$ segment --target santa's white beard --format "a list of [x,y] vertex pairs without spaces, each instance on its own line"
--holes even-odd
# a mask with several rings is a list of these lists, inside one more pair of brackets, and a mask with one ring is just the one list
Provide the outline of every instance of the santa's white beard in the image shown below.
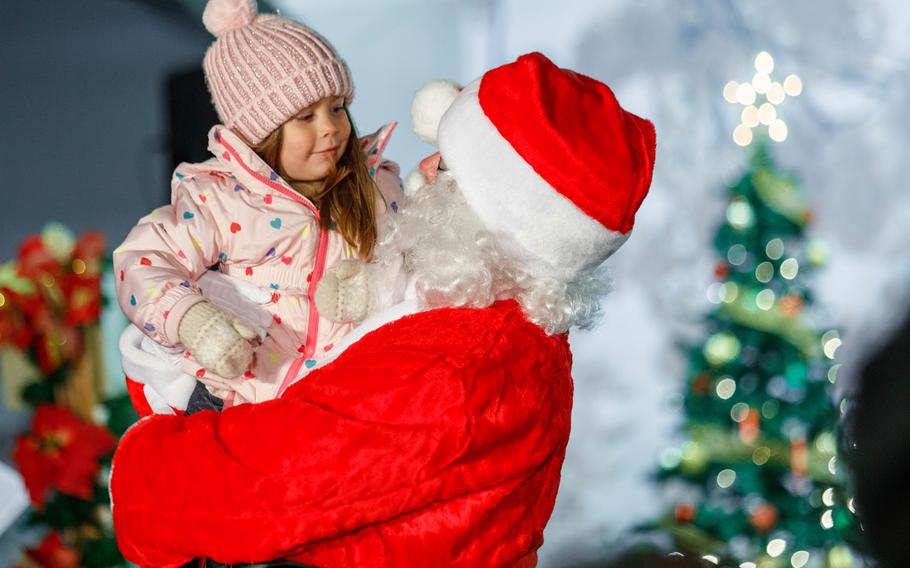
[[451,174],[442,171],[435,181],[413,191],[394,217],[394,222],[383,229],[377,252],[380,257],[388,251],[404,251],[406,268],[415,275],[416,290],[421,309],[444,307],[485,307],[500,299],[516,299],[529,319],[549,333],[564,333],[571,326],[588,327],[593,324],[600,310],[600,298],[610,289],[610,280],[604,269],[593,270],[578,277],[570,282],[538,277],[528,273],[522,260],[504,252],[499,242],[507,236],[490,233],[466,202]]

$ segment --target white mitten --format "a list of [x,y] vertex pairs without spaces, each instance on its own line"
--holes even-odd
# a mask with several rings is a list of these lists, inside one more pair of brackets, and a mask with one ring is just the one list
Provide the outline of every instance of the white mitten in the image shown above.
[[256,328],[207,301],[200,301],[188,309],[178,325],[178,335],[181,342],[204,368],[224,378],[233,378],[238,376],[249,368],[253,358],[253,349],[250,341],[257,336]]
[[353,259],[346,259],[338,262],[332,273],[325,275],[318,284],[314,298],[317,309],[321,316],[336,322],[345,323],[361,322],[371,311],[375,302],[375,294],[364,262]]

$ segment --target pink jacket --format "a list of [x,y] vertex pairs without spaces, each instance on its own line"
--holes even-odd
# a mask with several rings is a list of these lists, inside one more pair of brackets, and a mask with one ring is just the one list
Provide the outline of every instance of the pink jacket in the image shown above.
[[[209,148],[215,157],[200,164],[180,164],[172,181],[172,202],[143,217],[113,254],[119,304],[129,319],[150,338],[165,346],[178,345],[177,327],[184,313],[194,304],[204,299],[195,281],[211,267],[252,284],[269,293],[272,301],[265,306],[273,320],[247,374],[231,380],[203,370],[189,352],[184,352],[180,367],[186,373],[194,375],[225,399],[225,406],[274,399],[331,351],[334,344],[352,329],[352,324],[338,324],[319,316],[312,300],[319,280],[338,260],[356,257],[356,253],[337,230],[320,230],[317,207],[292,189],[232,131],[218,124],[209,132]],[[398,166],[382,158],[382,151],[396,124],[392,123],[360,140],[377,187],[377,211],[380,218],[398,209],[396,200],[402,197]]]

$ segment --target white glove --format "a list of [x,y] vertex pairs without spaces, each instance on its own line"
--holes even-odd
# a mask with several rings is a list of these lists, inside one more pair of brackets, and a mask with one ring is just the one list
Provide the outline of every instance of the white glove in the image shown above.
[[230,314],[208,301],[201,301],[190,307],[184,315],[178,326],[178,335],[181,342],[204,368],[224,378],[235,378],[248,369],[253,359],[253,349],[250,341],[258,336],[255,328],[241,319]]
[[362,321],[371,311],[375,302],[375,294],[364,262],[353,259],[346,259],[338,262],[332,273],[324,276],[318,284],[314,299],[318,311],[321,316],[333,321],[341,323],[353,323]]

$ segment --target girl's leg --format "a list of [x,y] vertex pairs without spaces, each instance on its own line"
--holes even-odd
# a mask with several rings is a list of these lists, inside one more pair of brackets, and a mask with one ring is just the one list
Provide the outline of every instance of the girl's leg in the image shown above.
[[197,382],[187,404],[185,415],[189,415],[204,410],[213,410],[221,412],[224,404],[223,400],[211,394],[201,382]]

